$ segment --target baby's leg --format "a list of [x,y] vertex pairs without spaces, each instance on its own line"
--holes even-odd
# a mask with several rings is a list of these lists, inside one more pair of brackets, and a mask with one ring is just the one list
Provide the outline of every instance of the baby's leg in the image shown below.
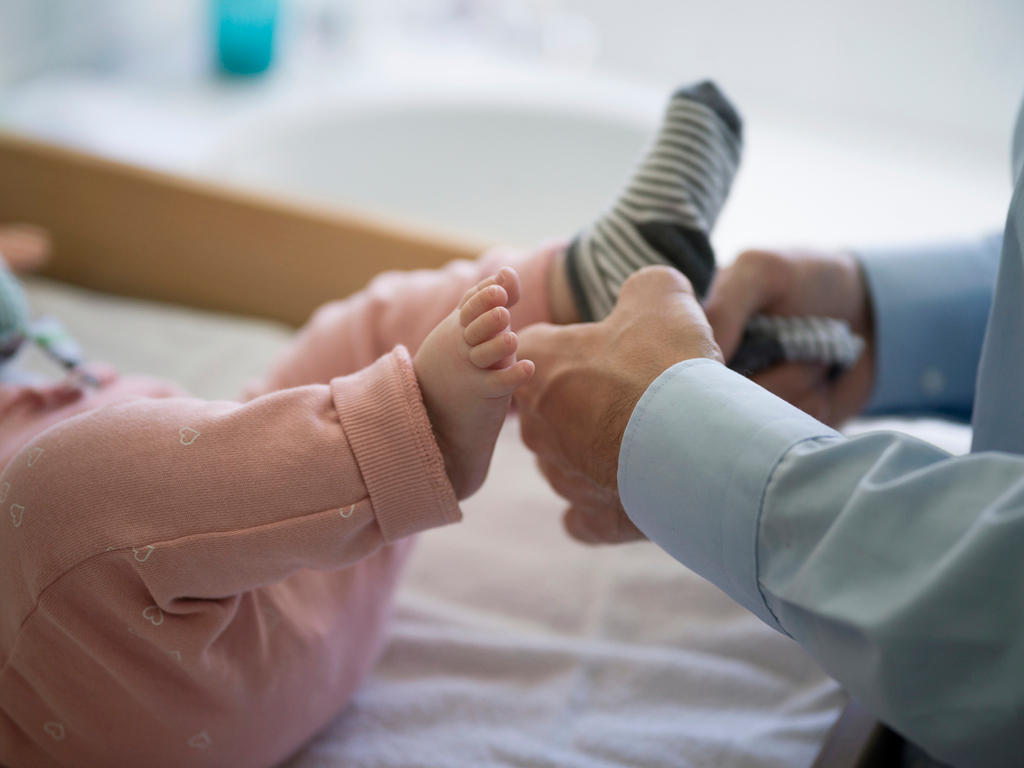
[[[271,391],[313,383],[323,383],[363,368],[400,343],[414,354],[431,330],[457,305],[465,291],[506,265],[512,265],[519,274],[524,298],[510,311],[511,327],[517,329],[533,323],[554,320],[549,285],[554,267],[564,257],[565,245],[558,242],[525,253],[507,249],[495,249],[484,254],[476,261],[455,261],[441,269],[386,273],[376,278],[363,290],[345,299],[328,303],[317,310],[264,380],[247,393],[251,397]],[[556,277],[563,276],[563,270],[558,268]],[[571,303],[571,296],[566,295],[563,300]],[[560,302],[554,301],[556,313]]]
[[0,472],[0,500],[5,506],[0,559],[0,763],[16,765],[265,765],[289,755],[338,712],[368,671],[381,645],[390,600],[413,533],[458,520],[456,497],[468,495],[482,482],[512,391],[533,373],[532,362],[515,360],[516,337],[509,325],[521,286],[515,270],[505,269],[476,286],[423,342],[414,361],[399,347],[361,371],[323,385],[290,388],[244,404],[173,398],[139,398],[93,410],[58,424],[30,441]]
[[413,534],[460,519],[409,355],[400,347],[360,372],[322,385],[291,388],[243,404],[176,398],[133,398],[87,411],[32,438],[0,470],[0,765],[260,766],[282,761],[338,712],[371,666],[382,641],[390,600]]
[[414,364],[426,408],[452,484],[458,498],[465,498],[478,489],[485,479],[497,436],[506,415],[512,393],[532,376],[534,368],[531,360],[516,361],[517,336],[511,329],[511,308],[519,301],[520,285],[516,271],[506,267],[465,293],[459,304],[426,338],[414,358]]

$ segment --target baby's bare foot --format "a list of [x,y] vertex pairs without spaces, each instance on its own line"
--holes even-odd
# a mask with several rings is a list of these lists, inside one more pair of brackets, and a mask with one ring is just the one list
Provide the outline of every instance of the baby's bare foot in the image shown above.
[[519,298],[519,278],[514,269],[506,267],[467,292],[456,309],[432,331],[415,355],[414,365],[429,418],[446,464],[447,473],[458,498],[466,498],[478,489],[485,479],[497,436],[506,415],[512,393],[532,376],[534,369],[532,361],[515,359],[518,336],[511,331],[509,309]]

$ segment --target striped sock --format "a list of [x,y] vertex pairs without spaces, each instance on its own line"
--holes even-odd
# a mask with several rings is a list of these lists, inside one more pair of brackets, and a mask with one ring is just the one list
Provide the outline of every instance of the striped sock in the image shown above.
[[741,117],[714,84],[707,81],[676,90],[669,103],[661,129],[654,145],[613,207],[572,242],[567,259],[569,279],[584,320],[600,320],[613,310],[622,283],[634,272],[647,265],[673,265],[689,277],[699,297],[705,294],[714,272],[715,262],[708,235],[724,203],[739,163],[742,143]]
[[[601,320],[612,311],[623,283],[634,271],[649,265],[672,265],[688,277],[699,299],[704,299],[715,271],[715,256],[708,237],[728,194],[740,160],[742,145],[742,122],[735,108],[712,82],[706,81],[678,89],[670,99],[661,128],[654,144],[614,206],[571,242],[566,261],[569,280],[581,315],[585,321]],[[783,361],[824,362],[838,372],[855,363],[865,345],[844,322],[829,318],[760,316],[753,318],[729,366],[748,375]]]
[[830,376],[837,375],[856,362],[864,348],[864,339],[852,333],[846,321],[825,317],[803,317],[768,315],[759,315],[751,318],[747,325],[740,347],[729,362],[730,367],[747,376],[784,361],[799,362],[821,362],[831,366]]

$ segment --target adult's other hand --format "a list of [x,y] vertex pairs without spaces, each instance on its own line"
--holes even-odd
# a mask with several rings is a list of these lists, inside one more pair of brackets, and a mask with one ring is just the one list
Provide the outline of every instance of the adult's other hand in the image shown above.
[[706,304],[707,315],[726,360],[736,351],[748,320],[755,314],[803,315],[827,316],[847,321],[852,331],[866,340],[865,348],[857,362],[838,378],[830,376],[827,366],[788,362],[763,372],[753,380],[780,397],[825,423],[836,426],[860,412],[867,403],[874,381],[874,336],[871,307],[863,274],[855,257],[850,253],[788,250],[751,250],[740,254],[732,265],[720,271],[712,284]]

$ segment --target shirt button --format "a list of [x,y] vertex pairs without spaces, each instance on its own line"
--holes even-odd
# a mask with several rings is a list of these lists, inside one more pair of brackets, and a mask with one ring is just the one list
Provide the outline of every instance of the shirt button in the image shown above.
[[936,396],[942,393],[945,389],[945,377],[940,369],[932,367],[924,370],[921,376],[920,385],[923,392],[927,395]]

